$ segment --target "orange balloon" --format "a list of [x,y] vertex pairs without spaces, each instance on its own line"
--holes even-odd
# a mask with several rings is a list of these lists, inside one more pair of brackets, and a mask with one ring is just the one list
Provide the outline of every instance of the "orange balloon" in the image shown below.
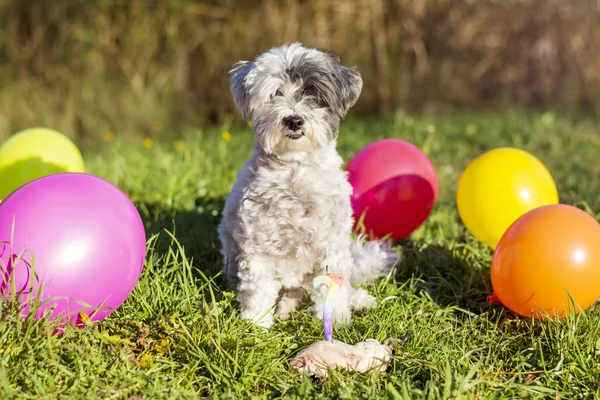
[[537,207],[525,214],[514,222],[502,236],[494,253],[491,269],[491,277],[494,293],[490,300],[498,300],[511,310],[523,316],[536,318],[559,317],[576,314],[586,309],[600,297],[600,224],[586,212],[572,206],[560,204]]

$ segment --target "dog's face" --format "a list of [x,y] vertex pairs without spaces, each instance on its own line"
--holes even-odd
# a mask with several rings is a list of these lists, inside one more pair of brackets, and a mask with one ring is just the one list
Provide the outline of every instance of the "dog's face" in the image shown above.
[[357,100],[362,88],[362,79],[358,72],[342,65],[337,56],[314,49],[308,49],[296,43],[291,45],[274,48],[258,57],[253,62],[240,62],[233,71],[230,79],[232,92],[235,103],[244,118],[251,121],[257,142],[268,153],[280,155],[298,152],[305,152],[321,148],[337,138],[340,121]]

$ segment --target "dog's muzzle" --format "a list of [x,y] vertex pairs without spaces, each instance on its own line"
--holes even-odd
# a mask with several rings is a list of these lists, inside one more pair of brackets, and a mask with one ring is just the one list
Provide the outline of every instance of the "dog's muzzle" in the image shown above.
[[303,118],[297,115],[291,115],[284,118],[283,119],[283,123],[285,127],[294,132],[297,131],[302,128],[304,122]]
[[283,125],[290,131],[285,135],[290,139],[294,140],[298,139],[304,135],[301,131],[304,122],[303,118],[297,115],[291,115],[286,117],[282,119]]

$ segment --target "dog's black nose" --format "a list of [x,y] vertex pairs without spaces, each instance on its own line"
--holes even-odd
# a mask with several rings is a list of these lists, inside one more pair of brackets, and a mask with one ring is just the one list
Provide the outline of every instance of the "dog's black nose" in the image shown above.
[[292,131],[296,131],[300,129],[303,125],[303,118],[297,115],[291,115],[289,116],[288,116],[283,119],[283,123],[286,127]]

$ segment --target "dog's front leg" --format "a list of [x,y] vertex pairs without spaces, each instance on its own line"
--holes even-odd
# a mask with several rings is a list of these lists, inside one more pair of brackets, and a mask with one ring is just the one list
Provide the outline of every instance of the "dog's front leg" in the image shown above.
[[242,310],[241,313],[242,318],[251,320],[256,324],[265,328],[269,328],[273,323],[273,317],[274,307],[282,284],[275,278],[275,262],[264,257],[256,256],[252,256],[247,259],[241,261],[238,270],[238,285],[237,296]]

